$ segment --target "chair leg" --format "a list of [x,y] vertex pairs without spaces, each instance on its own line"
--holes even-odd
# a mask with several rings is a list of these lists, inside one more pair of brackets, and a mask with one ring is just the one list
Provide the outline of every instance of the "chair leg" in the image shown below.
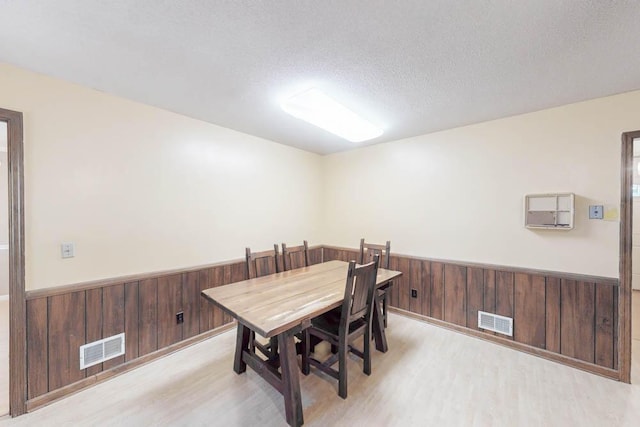
[[370,335],[373,335],[368,331],[364,335],[363,362],[363,373],[367,375],[371,375],[371,350],[370,352],[371,344],[371,340]]
[[341,398],[346,399],[347,397],[347,358],[348,346],[347,342],[346,338],[340,343],[338,351],[339,355],[339,393],[338,393]]
[[388,315],[387,312],[388,304],[388,300],[387,295],[388,291],[384,291],[382,302],[383,308],[382,312],[383,316],[384,327],[386,330],[388,323],[387,319]]

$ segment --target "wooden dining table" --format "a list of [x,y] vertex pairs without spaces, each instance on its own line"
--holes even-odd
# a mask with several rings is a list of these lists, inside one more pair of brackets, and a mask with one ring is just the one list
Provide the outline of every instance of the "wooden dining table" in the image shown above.
[[[349,263],[341,261],[329,261],[323,263],[204,290],[201,295],[238,320],[233,370],[238,374],[245,372],[247,364],[283,395],[287,423],[292,426],[303,425],[303,413],[295,341],[293,336],[310,325],[311,319],[342,305]],[[251,330],[266,338],[277,337],[278,357],[265,360],[257,355],[250,341]],[[378,296],[376,291],[372,331],[375,339],[376,349],[383,352],[388,350]],[[385,285],[403,273],[379,268],[376,282],[377,288]]]

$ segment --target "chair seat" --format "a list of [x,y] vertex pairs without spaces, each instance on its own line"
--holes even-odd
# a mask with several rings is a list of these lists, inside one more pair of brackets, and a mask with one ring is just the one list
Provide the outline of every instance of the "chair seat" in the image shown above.
[[[313,319],[311,323],[314,328],[319,329],[329,334],[337,337],[339,334],[340,318],[340,314],[339,309],[337,315],[334,310],[325,314]],[[365,319],[358,319],[349,324],[349,334],[366,325]]]

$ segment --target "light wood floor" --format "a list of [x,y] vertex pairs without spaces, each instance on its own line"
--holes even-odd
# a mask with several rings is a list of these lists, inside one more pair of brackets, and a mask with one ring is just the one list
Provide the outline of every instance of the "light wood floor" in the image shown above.
[[9,306],[8,299],[0,299],[0,415],[8,414],[9,410]]
[[[301,380],[305,423],[309,426],[395,425],[402,426],[635,426],[640,425],[640,342],[634,341],[634,385],[623,384],[477,339],[392,314],[388,330],[389,352],[385,354],[374,352],[372,376],[362,375],[360,362],[349,363],[349,397],[344,401],[337,396],[337,382],[315,372]],[[0,421],[1,426],[115,425],[238,426],[285,426],[284,408],[281,396],[250,369],[240,377],[231,370],[235,331],[230,331],[21,417]]]

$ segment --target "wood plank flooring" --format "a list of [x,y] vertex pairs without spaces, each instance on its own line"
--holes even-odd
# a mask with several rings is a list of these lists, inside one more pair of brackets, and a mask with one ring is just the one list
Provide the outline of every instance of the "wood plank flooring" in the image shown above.
[[[349,364],[349,399],[343,400],[337,396],[337,382],[314,371],[301,379],[305,424],[309,426],[393,425],[404,426],[442,425],[451,426],[640,426],[640,341],[634,341],[633,385],[619,383],[497,345],[390,313],[388,334],[389,353],[374,352],[372,376],[362,375],[362,365],[354,359]],[[231,331],[190,347],[21,417],[1,420],[0,426],[117,425],[163,425],[286,426],[282,396],[251,370],[239,377],[231,370],[236,331]]]

